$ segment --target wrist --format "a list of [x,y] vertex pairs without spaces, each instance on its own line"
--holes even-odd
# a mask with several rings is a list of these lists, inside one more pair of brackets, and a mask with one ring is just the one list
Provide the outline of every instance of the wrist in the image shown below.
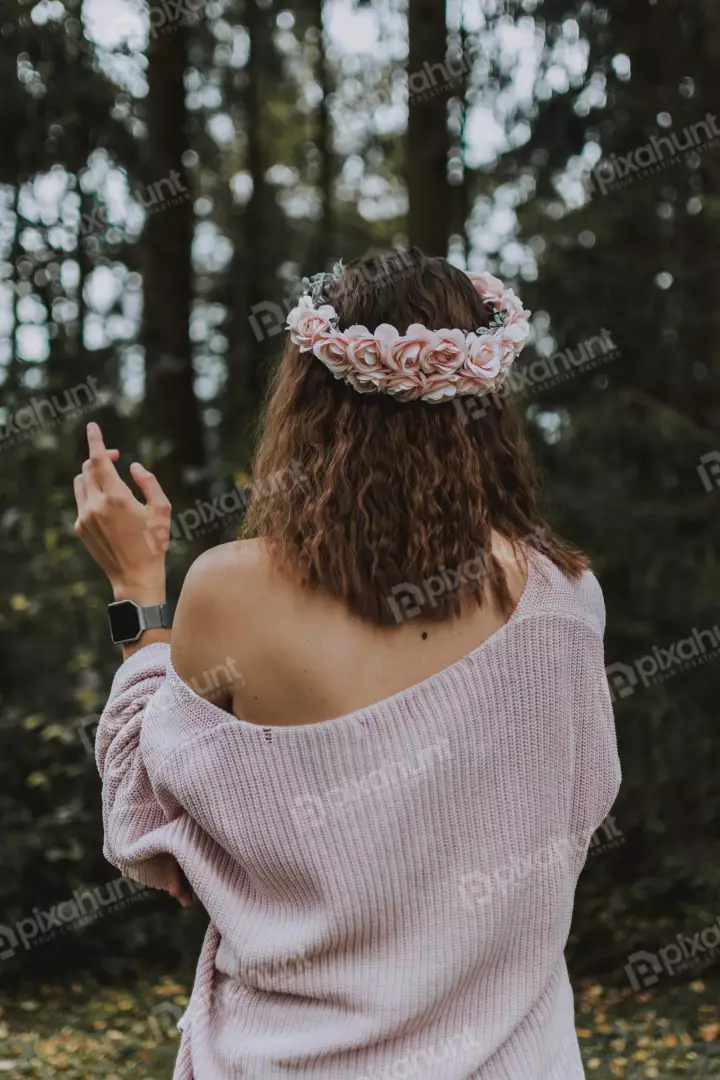
[[166,603],[166,583],[164,577],[140,581],[123,581],[111,582],[115,601],[131,600],[140,606],[148,606]]

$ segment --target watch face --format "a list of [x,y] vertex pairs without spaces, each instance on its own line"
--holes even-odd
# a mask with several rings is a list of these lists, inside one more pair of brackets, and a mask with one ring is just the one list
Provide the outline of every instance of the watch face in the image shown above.
[[123,601],[109,605],[109,616],[112,639],[114,643],[120,643],[135,640],[139,634],[141,628],[139,614],[135,604],[130,601]]

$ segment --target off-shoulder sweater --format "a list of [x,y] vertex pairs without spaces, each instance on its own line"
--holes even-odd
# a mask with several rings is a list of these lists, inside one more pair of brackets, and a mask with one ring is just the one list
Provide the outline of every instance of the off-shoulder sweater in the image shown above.
[[97,733],[96,756],[103,783],[104,854],[124,874],[148,886],[164,887],[158,855],[169,852],[181,866],[210,919],[182,1032],[173,1080],[471,1080],[573,1080],[584,1076],[574,1026],[573,998],[564,957],[577,882],[591,839],[615,801],[621,776],[603,657],[604,603],[594,575],[571,581],[544,556],[532,555],[527,585],[509,621],[469,655],[423,681],[370,706],[316,725],[263,727],[239,720],[195,693],[173,670],[169,645],[153,644],[138,651],[118,669]]

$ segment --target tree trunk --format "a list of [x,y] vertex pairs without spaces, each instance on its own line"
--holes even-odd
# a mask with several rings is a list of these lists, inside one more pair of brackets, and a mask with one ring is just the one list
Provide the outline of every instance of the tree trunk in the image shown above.
[[266,138],[269,120],[264,110],[268,83],[273,77],[272,10],[254,0],[246,0],[244,22],[250,42],[243,99],[247,142],[245,166],[252,180],[252,194],[243,209],[234,208],[231,217],[231,235],[235,250],[228,278],[228,303],[231,314],[229,329],[231,347],[223,411],[223,454],[233,460],[247,465],[252,451],[255,423],[265,390],[267,358],[276,347],[283,322],[281,308],[274,302],[273,253],[269,248],[272,236],[274,201],[265,177],[267,166]]
[[188,149],[184,79],[186,64],[187,30],[179,20],[177,25],[151,38],[148,50],[147,147],[144,187],[136,193],[147,209],[148,219],[142,243],[144,294],[142,340],[145,350],[146,376],[145,418],[149,434],[162,443],[157,469],[162,482],[177,493],[188,480],[188,472],[204,465],[201,413],[194,392],[194,377],[189,329],[192,292],[191,246],[193,231],[193,205],[181,155]]
[[447,119],[448,73],[446,65],[447,38],[445,4],[442,0],[408,0],[409,44],[408,74],[409,78],[409,100],[407,182],[409,204],[408,227],[410,243],[422,247],[428,255],[446,256],[448,247],[450,212],[450,193],[447,174],[450,140]]
[[19,208],[21,188],[21,180],[19,176],[13,191],[13,204],[12,208],[14,219],[10,262],[12,269],[12,328],[10,341],[11,347],[11,353],[7,372],[3,387],[4,392],[15,391],[21,386],[22,367],[18,354],[18,333],[20,326],[20,320],[18,308],[20,296],[20,278],[19,262],[23,252],[20,240],[21,225]]
[[[252,181],[252,194],[247,206],[245,220],[245,253],[249,306],[252,311],[270,299],[266,251],[268,223],[267,218],[268,191],[265,176],[267,166],[264,137],[264,131],[267,121],[263,114],[263,58],[271,43],[267,12],[258,4],[258,0],[249,0],[247,7],[247,28],[250,40],[248,68],[247,106],[248,168]],[[247,353],[247,391],[249,399],[245,404],[254,412],[261,400],[264,382],[261,369],[261,359],[267,352],[267,341],[256,342],[250,335],[247,315],[243,315]]]
[[80,204],[81,224],[77,239],[77,258],[79,273],[77,292],[78,315],[75,327],[75,353],[78,363],[78,368],[85,366],[86,354],[84,331],[86,316],[85,286],[92,268],[92,264],[87,248],[87,240],[83,233],[82,222],[90,220],[93,210],[93,200],[91,196],[80,189]]
[[463,22],[460,29],[460,53],[462,64],[462,74],[459,95],[460,113],[459,117],[460,129],[457,148],[459,165],[461,170],[461,181],[458,188],[458,220],[456,228],[463,247],[465,268],[468,269],[471,250],[471,239],[469,233],[469,220],[472,208],[470,193],[469,172],[467,165],[467,121],[470,108],[469,99],[470,82],[469,49],[469,38]]
[[315,18],[319,36],[318,41],[319,55],[316,74],[322,93],[322,99],[319,106],[316,142],[320,158],[320,169],[319,184],[322,208],[322,215],[317,234],[315,258],[315,267],[310,273],[316,273],[326,269],[329,258],[335,255],[334,244],[334,228],[332,191],[333,185],[332,126],[328,101],[331,91],[329,72],[327,61],[323,14],[323,0],[313,0]]

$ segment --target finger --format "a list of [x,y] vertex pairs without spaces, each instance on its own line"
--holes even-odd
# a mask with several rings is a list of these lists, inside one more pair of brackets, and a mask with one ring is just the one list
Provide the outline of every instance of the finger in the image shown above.
[[111,461],[116,461],[119,459],[120,453],[116,448],[112,450],[106,450],[105,452]]
[[86,508],[87,500],[84,479],[83,475],[78,475],[74,477],[73,483],[74,491],[78,513],[78,517],[82,515]]
[[174,858],[167,868],[165,878],[168,892],[174,898],[184,907],[192,905],[192,893],[181,869]]
[[183,887],[177,899],[182,906],[185,907],[191,906],[193,902],[193,895],[191,889]]
[[170,509],[170,503],[159,482],[152,473],[139,463],[135,462],[131,465],[130,470],[132,477],[144,495],[148,505],[158,509]]
[[105,452],[106,450],[102,433],[98,423],[91,421],[86,425],[86,430],[89,450],[92,456],[93,451],[98,452]]
[[184,906],[188,906],[193,903],[194,895],[190,883],[185,874],[181,868],[182,894],[181,902]]
[[[112,451],[108,451],[106,452],[111,461],[117,461],[119,458],[119,450],[114,450]],[[93,463],[92,459],[86,459],[85,464],[89,469]]]
[[90,453],[90,461],[95,482],[101,491],[112,491],[117,489],[122,483],[114,466],[113,461],[105,446],[100,428],[94,421],[87,425],[88,444]]
[[[114,462],[118,460],[120,455],[119,450],[115,449],[113,450],[105,451],[110,461]],[[83,468],[86,473],[91,470],[93,463],[92,459],[86,459],[83,465]]]
[[179,865],[174,857],[167,855],[163,857],[163,873],[167,890],[173,897],[179,896],[182,890],[181,871]]
[[102,491],[97,474],[93,468],[92,461],[88,459],[83,462],[82,469],[85,491],[88,502],[94,497],[101,495]]

